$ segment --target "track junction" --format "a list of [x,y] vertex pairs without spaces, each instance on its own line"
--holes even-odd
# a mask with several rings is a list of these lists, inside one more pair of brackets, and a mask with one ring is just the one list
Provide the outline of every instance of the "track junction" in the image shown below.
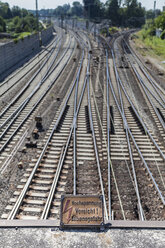
[[[100,36],[96,39],[86,31],[76,31],[69,28],[66,31],[55,26],[56,34],[53,40],[46,49],[18,72],[0,84],[0,170],[2,183],[1,196],[2,201],[0,207],[1,219],[10,220],[50,220],[59,221],[60,213],[61,195],[69,194],[78,195],[103,195],[105,224],[118,220],[125,220],[143,221],[148,220],[165,221],[165,100],[165,88],[161,87],[137,56],[129,44],[129,31],[118,34],[109,41]],[[38,116],[42,121],[39,126],[35,120]]]

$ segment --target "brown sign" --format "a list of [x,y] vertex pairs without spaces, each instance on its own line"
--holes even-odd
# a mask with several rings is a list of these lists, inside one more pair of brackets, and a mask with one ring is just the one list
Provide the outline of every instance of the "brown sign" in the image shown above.
[[74,227],[79,227],[98,226],[103,225],[104,220],[103,209],[103,200],[102,196],[67,196],[67,195],[61,197],[61,227],[65,227],[69,226]]

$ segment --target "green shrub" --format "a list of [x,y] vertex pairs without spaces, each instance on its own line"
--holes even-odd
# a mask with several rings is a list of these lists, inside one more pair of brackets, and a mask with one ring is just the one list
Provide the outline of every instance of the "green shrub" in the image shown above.
[[[146,32],[144,29],[142,30],[137,33],[138,39],[140,39],[144,44],[146,48],[149,48],[152,53],[154,53],[159,56],[165,56],[165,40],[162,39],[155,36],[153,36],[149,35],[149,32]],[[161,35],[164,36],[165,34],[165,30]]]
[[160,38],[163,40],[164,38],[165,40],[165,29],[161,34]]
[[112,34],[116,33],[120,30],[116,27],[110,27],[109,29],[109,33]]
[[18,43],[18,39],[16,38],[13,40],[15,44]]
[[4,19],[0,16],[0,32],[5,32],[6,30],[6,23]]

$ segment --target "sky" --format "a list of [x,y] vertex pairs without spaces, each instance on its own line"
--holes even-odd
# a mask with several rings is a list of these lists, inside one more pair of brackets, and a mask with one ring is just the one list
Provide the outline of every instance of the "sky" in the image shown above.
[[[38,5],[39,9],[44,8],[46,9],[51,8],[55,8],[59,5],[64,5],[62,4],[68,3],[73,4],[71,3],[78,0],[75,0],[42,0],[38,0]],[[11,7],[15,5],[20,7],[22,8],[31,9],[35,9],[35,4],[36,0],[0,0],[3,2],[8,2],[10,6]],[[146,7],[146,9],[152,9],[154,5],[154,0],[139,0],[139,2],[141,2],[143,7]],[[156,8],[162,10],[162,6],[165,6],[165,0],[156,0]],[[100,1],[106,2],[106,0],[102,0]],[[83,2],[81,1],[80,1],[81,3]]]

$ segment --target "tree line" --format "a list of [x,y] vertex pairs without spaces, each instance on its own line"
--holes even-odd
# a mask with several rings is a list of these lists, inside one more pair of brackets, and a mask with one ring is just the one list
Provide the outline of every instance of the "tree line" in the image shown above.
[[151,19],[147,20],[145,25],[143,27],[142,32],[141,30],[142,38],[143,40],[147,38],[151,38],[156,35],[156,29],[160,29],[161,33],[160,37],[161,39],[165,39],[165,11],[161,13],[160,14],[160,15],[153,20],[154,19]]
[[[72,6],[69,4],[65,4],[54,9],[43,9],[39,10],[39,16],[42,17],[76,18],[84,18],[98,23],[104,20],[108,20],[108,23],[111,23],[112,26],[133,27],[141,27],[145,23],[145,19],[154,19],[155,15],[159,16],[161,13],[160,9],[155,12],[152,10],[146,11],[142,4],[136,0],[108,0],[105,4],[98,0],[83,0],[83,4],[77,1],[73,2]],[[6,32],[4,31],[13,32],[31,32],[37,29],[37,22],[35,16],[35,11],[31,10],[22,9],[16,6],[10,8],[8,3],[2,3],[0,0],[0,32]]]
[[27,10],[23,8],[22,9],[17,6],[13,6],[11,9],[8,3],[4,3],[0,1],[0,32],[18,33],[25,32],[32,32],[36,30],[37,30],[37,21],[34,15]]
[[[39,11],[39,15],[44,17],[45,16],[53,16],[67,18],[71,17],[86,18],[96,22],[101,22],[101,20],[106,19],[110,20],[111,24],[115,26],[134,27],[141,27],[145,23],[145,19],[154,18],[155,14],[153,10],[146,11],[142,4],[136,0],[108,0],[105,4],[98,0],[83,0],[83,4],[77,1],[73,2],[72,7],[70,4],[66,4],[59,6],[55,9],[42,9]],[[160,15],[161,11],[156,9],[156,16]]]

